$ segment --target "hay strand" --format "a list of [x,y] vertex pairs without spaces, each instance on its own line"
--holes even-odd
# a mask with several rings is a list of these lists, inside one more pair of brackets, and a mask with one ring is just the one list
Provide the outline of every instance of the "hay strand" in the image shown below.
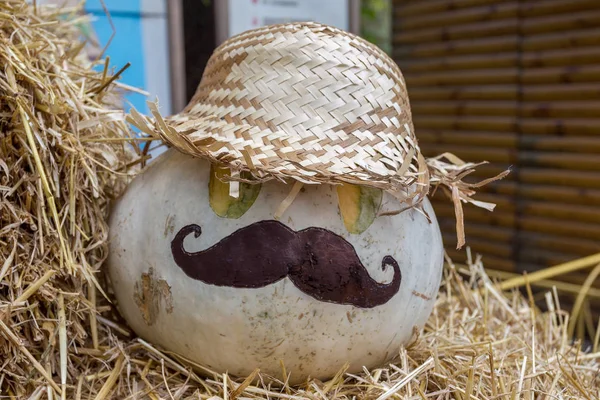
[[525,284],[528,279],[530,283],[558,276],[564,274],[591,267],[599,263],[600,263],[600,253],[589,256],[571,261],[548,268],[544,269],[528,274],[527,277],[521,276],[516,277],[504,281],[498,286],[502,290],[506,290],[521,286]]
[[125,359],[123,355],[120,355],[117,360],[114,367],[101,389],[96,396],[94,400],[103,400],[107,398],[109,394],[112,390],[122,370]]
[[[586,279],[583,284],[576,298],[576,300],[571,313],[571,317],[570,322],[568,328],[568,335],[571,336],[573,335],[575,327],[575,322],[578,321],[579,314],[590,289],[600,274],[600,262],[591,272]],[[579,320],[584,321],[580,318]]]
[[18,304],[24,302],[27,300],[43,285],[58,271],[54,270],[49,270],[41,277],[29,286],[13,303]]
[[0,328],[5,336],[21,351],[32,364],[45,379],[50,386],[60,394],[61,390],[59,386],[55,383],[52,377],[46,370],[38,361],[27,349],[20,341],[18,337],[13,333],[11,329],[0,320]]
[[63,293],[59,293],[58,298],[58,308],[59,330],[59,340],[60,368],[61,390],[62,390],[61,397],[62,400],[66,400],[67,369],[67,338],[66,321],[65,310],[64,297]]

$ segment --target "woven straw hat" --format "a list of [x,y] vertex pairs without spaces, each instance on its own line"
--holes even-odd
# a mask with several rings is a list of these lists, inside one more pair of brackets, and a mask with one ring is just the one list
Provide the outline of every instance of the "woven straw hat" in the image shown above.
[[197,91],[185,109],[179,114],[163,119],[154,104],[150,104],[154,119],[144,117],[133,110],[128,119],[141,130],[155,136],[185,153],[226,165],[232,169],[231,180],[239,179],[239,171],[249,171],[257,181],[272,179],[293,179],[304,184],[325,183],[348,183],[378,187],[390,193],[408,208],[417,206],[430,190],[431,183],[445,183],[451,188],[459,187],[458,196],[470,201],[468,189],[457,177],[473,166],[453,157],[446,157],[450,163],[438,158],[427,161],[422,155],[414,132],[407,90],[402,74],[397,65],[380,49],[357,36],[330,26],[308,22],[273,25],[245,32],[229,39],[215,50],[208,63]]

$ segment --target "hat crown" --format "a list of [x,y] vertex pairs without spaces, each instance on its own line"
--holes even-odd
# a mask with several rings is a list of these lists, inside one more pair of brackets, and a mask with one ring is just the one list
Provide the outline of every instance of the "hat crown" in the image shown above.
[[[363,151],[364,144],[378,146],[392,158],[403,160],[408,148],[417,144],[413,136],[409,102],[401,72],[393,61],[380,49],[354,35],[332,27],[314,23],[295,23],[270,26],[249,31],[231,38],[218,47],[208,62],[201,83],[186,111],[200,117],[215,116],[241,129],[256,128],[272,132],[272,137],[289,143],[281,143],[283,148],[289,147],[289,151],[303,150],[318,158],[348,155],[347,150]],[[388,174],[389,165],[373,166],[383,174]],[[404,144],[403,149],[388,146],[389,142],[399,141]],[[353,164],[352,157],[348,157],[346,164]],[[394,167],[399,168],[401,163],[396,162]]]

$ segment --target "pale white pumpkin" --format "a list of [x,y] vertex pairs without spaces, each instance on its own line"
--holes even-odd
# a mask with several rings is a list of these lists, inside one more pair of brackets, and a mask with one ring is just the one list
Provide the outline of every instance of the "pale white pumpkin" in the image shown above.
[[[167,350],[178,353],[215,371],[244,377],[258,367],[265,373],[282,379],[281,359],[295,384],[309,377],[325,380],[333,376],[346,362],[350,364],[349,372],[379,366],[397,355],[401,345],[408,343],[424,325],[430,314],[439,288],[443,265],[443,248],[441,234],[430,203],[425,199],[424,208],[431,218],[431,223],[419,212],[411,210],[397,215],[377,217],[363,233],[349,233],[340,214],[336,187],[329,185],[306,185],[279,221],[295,231],[313,227],[324,228],[342,237],[351,244],[371,277],[381,283],[391,282],[393,273],[392,267],[382,271],[382,259],[388,254],[397,261],[401,272],[401,287],[387,302],[368,308],[319,300],[301,291],[288,277],[259,288],[240,288],[212,285],[190,278],[174,260],[170,244],[181,227],[194,223],[202,227],[202,234],[196,238],[192,234],[185,238],[185,250],[195,252],[209,248],[240,229],[259,221],[272,220],[277,209],[292,187],[276,181],[264,182],[253,205],[239,218],[224,218],[217,215],[209,203],[210,163],[175,151],[167,150],[135,179],[113,209],[110,222],[110,253],[107,263],[108,272],[120,311],[133,330],[144,339]],[[384,194],[380,210],[398,209],[401,205],[389,195]],[[224,265],[214,264],[206,267],[217,270]]]

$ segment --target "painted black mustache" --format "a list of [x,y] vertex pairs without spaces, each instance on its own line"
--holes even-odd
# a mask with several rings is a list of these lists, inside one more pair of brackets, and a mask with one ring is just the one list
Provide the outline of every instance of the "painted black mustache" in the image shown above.
[[388,255],[382,259],[382,269],[391,264],[395,273],[390,283],[382,284],[372,279],[356,253],[352,245],[343,238],[325,229],[312,227],[296,232],[278,221],[268,220],[255,223],[236,231],[208,249],[192,253],[186,251],[183,244],[184,239],[193,232],[196,238],[200,236],[202,231],[200,226],[193,224],[183,227],[171,242],[171,250],[175,261],[187,276],[211,285],[241,288],[260,288],[276,282],[288,276],[298,289],[318,300],[366,308],[370,308],[386,303],[398,292],[401,281],[401,271],[395,259]]

